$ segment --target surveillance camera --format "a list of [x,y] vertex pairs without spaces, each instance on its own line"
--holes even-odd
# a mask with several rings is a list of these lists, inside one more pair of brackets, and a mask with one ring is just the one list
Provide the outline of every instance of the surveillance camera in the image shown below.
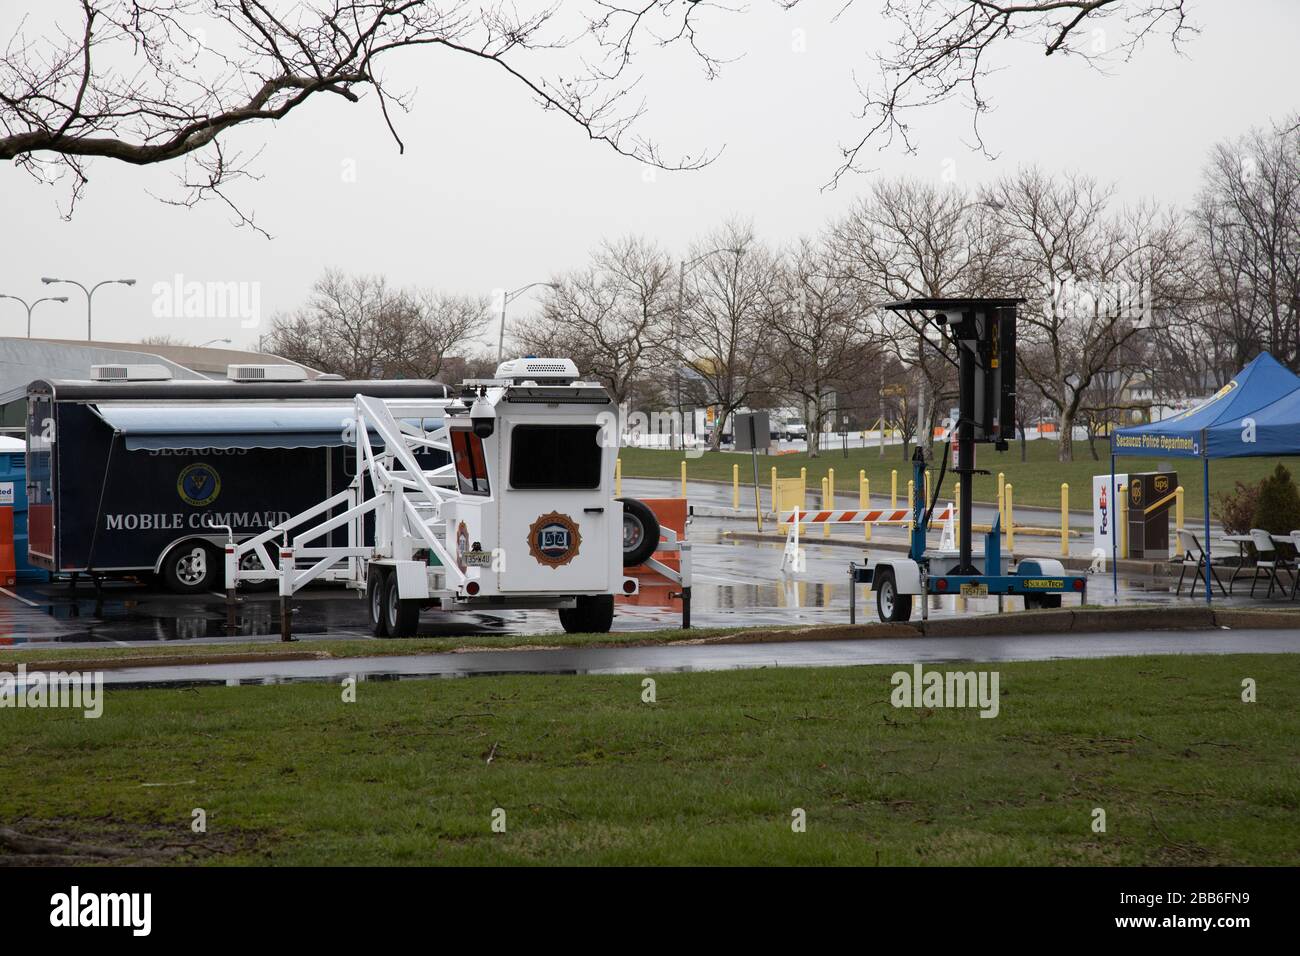
[[494,433],[496,414],[492,404],[482,399],[477,399],[470,409],[470,417],[473,431],[476,437],[483,439],[489,438]]

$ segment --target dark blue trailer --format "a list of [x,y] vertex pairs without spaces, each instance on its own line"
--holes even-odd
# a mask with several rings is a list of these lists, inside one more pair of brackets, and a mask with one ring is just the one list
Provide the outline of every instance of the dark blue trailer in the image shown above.
[[[355,476],[355,452],[348,427],[357,393],[387,399],[427,400],[448,395],[445,386],[424,380],[380,381],[311,380],[302,382],[153,381],[149,382],[35,381],[28,388],[27,443],[28,561],[56,574],[84,574],[94,577],[156,575],[167,588],[183,594],[223,588],[221,552],[229,525],[237,541],[252,537],[344,489]],[[446,455],[432,451],[429,467],[445,464]]]

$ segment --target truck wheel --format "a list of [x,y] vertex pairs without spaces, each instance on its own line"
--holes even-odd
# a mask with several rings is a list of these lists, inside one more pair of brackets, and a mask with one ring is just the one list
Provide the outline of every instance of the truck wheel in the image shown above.
[[623,567],[628,568],[644,564],[653,554],[658,547],[660,539],[660,525],[652,510],[639,500],[631,498],[618,499],[623,505]]
[[608,633],[612,627],[614,611],[614,595],[598,595],[596,596],[578,596],[575,608],[562,608],[558,611],[561,624],[566,633]]
[[876,573],[874,587],[876,592],[878,613],[881,622],[906,622],[910,620],[912,608],[912,596],[900,594],[892,570],[882,569]]
[[190,594],[199,593],[224,585],[218,570],[220,566],[215,550],[205,542],[193,540],[178,544],[167,553],[161,564],[161,576],[167,589],[177,594]]
[[383,605],[387,575],[384,568],[371,566],[368,570],[366,601],[369,612],[372,634],[376,637],[382,638],[388,636],[387,621]]
[[[251,571],[262,570],[262,563],[260,557],[254,552],[248,552],[240,558],[239,566],[241,571]],[[248,581],[242,582],[242,586],[252,592],[263,592],[277,589],[277,582],[273,579],[265,579],[266,580]],[[278,553],[278,547],[271,547],[269,551],[272,557],[273,565],[278,564],[275,557]]]
[[417,635],[420,609],[420,601],[410,599],[399,599],[398,574],[389,572],[384,589],[383,609],[387,633],[391,637],[413,637]]

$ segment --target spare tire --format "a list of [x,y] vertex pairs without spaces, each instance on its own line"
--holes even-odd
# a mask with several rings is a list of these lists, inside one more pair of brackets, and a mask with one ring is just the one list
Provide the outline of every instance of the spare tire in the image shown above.
[[628,569],[645,563],[659,547],[660,535],[660,525],[655,515],[648,506],[634,498],[618,498],[623,506],[623,566]]

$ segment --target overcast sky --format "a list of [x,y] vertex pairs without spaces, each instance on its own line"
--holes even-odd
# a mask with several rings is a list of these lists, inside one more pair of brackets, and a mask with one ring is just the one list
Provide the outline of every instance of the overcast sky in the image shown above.
[[[816,12],[839,2],[783,13],[769,0],[750,0],[750,8],[712,36],[721,55],[744,54],[712,82],[682,61],[651,79],[645,129],[668,153],[726,146],[720,158],[704,171],[655,174],[595,143],[558,115],[542,113],[522,91],[488,66],[427,48],[404,51],[388,63],[391,82],[416,90],[413,112],[396,118],[407,147],[400,156],[372,99],[353,106],[336,97],[317,97],[280,124],[242,131],[239,145],[266,148],[256,167],[264,179],[241,184],[232,192],[274,239],[235,226],[217,203],[190,210],[166,207],[148,194],[176,194],[168,169],[93,162],[86,194],[70,222],[59,216],[65,192],[0,166],[0,291],[29,298],[49,293],[39,276],[66,275],[88,283],[111,277],[135,277],[137,287],[104,287],[95,296],[95,338],[127,341],[164,333],[193,342],[229,337],[239,344],[255,343],[259,328],[237,317],[190,320],[157,314],[154,285],[162,281],[241,282],[258,294],[263,331],[276,311],[299,305],[324,267],[385,274],[392,282],[478,295],[524,285],[580,265],[600,238],[636,232],[655,238],[675,253],[729,216],[746,217],[773,244],[816,232],[866,188],[872,175],[941,179],[947,168],[970,187],[1024,164],[1079,170],[1118,184],[1121,197],[1188,204],[1197,192],[1202,166],[1211,145],[1299,109],[1295,70],[1300,8],[1296,0],[1200,0],[1189,5],[1202,34],[1189,39],[1181,57],[1162,39],[1104,76],[1077,60],[1051,57],[1030,46],[998,52],[1006,69],[984,87],[997,108],[981,128],[996,161],[970,151],[969,115],[958,104],[912,116],[918,154],[893,150],[870,157],[875,173],[847,177],[836,190],[821,190],[838,163],[837,145],[854,135],[857,100],[851,72],[874,79],[870,54],[891,38],[869,2],[835,25]],[[84,298],[73,288],[68,305],[46,304],[36,314],[35,335],[76,338],[85,336]],[[0,299],[0,334],[21,334],[26,315],[18,304]],[[0,14],[0,41],[12,33],[15,9],[8,0]],[[47,0],[64,9],[77,25],[77,3]],[[510,307],[516,318],[533,306],[527,296]],[[794,51],[793,30],[804,30],[806,52]]]

